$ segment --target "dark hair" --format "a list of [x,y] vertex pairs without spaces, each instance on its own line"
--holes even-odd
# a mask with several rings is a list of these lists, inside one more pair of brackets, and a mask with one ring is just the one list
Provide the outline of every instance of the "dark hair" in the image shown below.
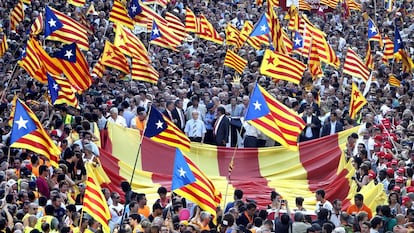
[[387,205],[382,205],[381,207],[381,211],[382,215],[386,217],[390,217],[392,216],[391,214],[391,210],[389,206]]
[[356,195],[355,193],[354,199],[359,199],[357,200],[363,201],[364,199],[363,195],[359,193],[357,193]]
[[131,190],[131,187],[128,181],[122,181],[121,183],[121,187],[123,192],[127,192]]
[[272,191],[271,194],[270,199],[271,197],[271,201],[274,201],[272,200],[276,199],[277,196],[280,196],[280,194],[275,191]]
[[45,208],[45,214],[48,215],[54,215],[55,208],[53,207],[55,206],[50,205],[46,205]]
[[138,223],[142,222],[141,221],[141,216],[138,214],[131,214],[130,217],[132,219],[137,220]]
[[153,212],[158,209],[163,209],[163,208],[160,203],[157,202],[153,204],[152,209]]
[[221,106],[217,108],[217,112],[220,112],[221,114],[225,114],[226,112],[224,108],[224,107]]
[[162,186],[158,188],[157,193],[160,194],[167,194],[167,189],[164,187]]
[[374,228],[374,229],[379,225],[381,224],[383,220],[382,221],[381,217],[375,216],[371,221],[370,223],[372,228]]
[[39,174],[41,174],[49,169],[48,168],[46,165],[41,165],[39,168]]
[[281,223],[285,225],[289,224],[290,220],[290,218],[288,214],[285,213],[281,215],[280,219]]
[[239,189],[236,189],[234,192],[234,197],[235,195],[237,199],[242,199],[243,195],[243,191]]
[[296,205],[298,205],[302,206],[304,201],[304,198],[302,197],[296,197],[295,200]]
[[320,189],[316,191],[316,194],[322,196],[320,197],[325,198],[325,191],[322,189]]

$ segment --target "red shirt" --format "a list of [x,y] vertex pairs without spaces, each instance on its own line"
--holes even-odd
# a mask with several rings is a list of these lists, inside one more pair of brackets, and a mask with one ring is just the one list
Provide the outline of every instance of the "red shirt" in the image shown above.
[[44,178],[40,176],[36,179],[36,183],[39,193],[43,196],[45,196],[48,200],[50,197],[50,192],[48,183],[45,178]]

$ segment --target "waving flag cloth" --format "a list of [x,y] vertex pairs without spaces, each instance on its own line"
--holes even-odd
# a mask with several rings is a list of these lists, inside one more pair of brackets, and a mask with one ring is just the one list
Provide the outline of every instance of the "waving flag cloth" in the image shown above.
[[299,61],[287,55],[282,54],[273,52],[269,49],[265,51],[265,52],[260,69],[260,73],[267,76],[277,79],[285,80],[297,84],[299,84],[302,78],[303,73],[306,69],[306,65]]
[[381,47],[383,47],[382,39],[378,29],[375,24],[371,18],[368,18],[368,41],[377,41],[379,42]]
[[374,60],[371,50],[371,46],[369,42],[368,42],[366,54],[366,56],[364,60],[365,61],[365,65],[370,69],[373,70],[374,68]]
[[352,119],[355,119],[357,114],[361,108],[365,106],[364,105],[368,103],[364,96],[363,95],[360,91],[355,83],[352,83],[352,89],[350,105],[349,110],[349,114]]
[[92,80],[89,71],[89,66],[83,54],[75,43],[63,46],[60,50],[56,51],[53,56],[56,62],[57,67],[58,66],[75,89],[77,91],[83,91],[89,88],[92,83]]
[[150,63],[150,59],[146,48],[144,44],[128,29],[121,26],[117,27],[116,28],[115,37],[114,41],[114,45],[124,54],[132,58],[137,57],[141,60],[147,63]]
[[295,31],[293,42],[293,50],[297,50],[298,49],[303,48],[304,44],[303,38],[298,31]]
[[189,158],[183,155],[179,149],[176,149],[176,153],[174,163],[172,179],[172,191],[198,205],[202,209],[212,214],[213,217],[213,221],[216,221],[216,207],[220,204],[221,200],[221,195],[216,189],[212,181],[199,169],[197,165],[192,162]]
[[389,60],[393,59],[394,55],[394,45],[393,40],[392,42],[386,34],[385,37],[383,39],[383,44],[384,44],[382,60],[384,63],[384,64],[388,65],[389,64]]
[[319,56],[319,52],[316,45],[312,42],[308,60],[308,64],[309,70],[314,80],[318,78],[323,77],[323,72],[321,66],[321,62]]
[[98,179],[95,174],[96,166],[100,166],[99,164],[97,165],[91,162],[87,162],[85,165],[87,177],[86,182],[86,187],[83,200],[83,210],[90,215],[94,219],[102,225],[102,232],[110,232],[108,224],[109,219],[111,219],[111,214],[105,197],[103,193]]
[[77,7],[83,7],[85,5],[86,1],[87,0],[70,0],[66,1],[70,4],[71,4]]
[[225,31],[226,37],[226,45],[230,45],[234,46],[235,49],[237,49],[241,47],[243,43],[240,37],[240,32],[235,26],[230,23],[228,23],[228,24]]
[[0,44],[0,58],[5,54],[8,49],[8,45],[7,41],[6,34],[4,34]]
[[61,152],[59,148],[53,142],[34,113],[20,100],[16,99],[15,109],[14,113],[12,129],[10,139],[10,146],[14,148],[20,148],[27,149],[44,156],[49,159],[52,166],[57,167],[59,158]]
[[245,118],[249,122],[265,134],[287,148],[295,151],[298,149],[297,144],[297,138],[304,128],[306,124],[298,114],[284,105],[273,97],[263,88],[257,84],[256,85],[252,94]]
[[97,77],[102,78],[104,74],[105,69],[105,65],[103,65],[101,59],[102,61],[102,54],[100,57],[93,67],[92,74],[90,75],[95,75]]
[[77,22],[73,19],[58,11],[46,5],[45,12],[44,26],[45,28],[45,38],[47,39],[59,41],[68,44],[72,43],[76,43],[80,49],[85,50],[89,50],[88,34],[86,28]]
[[22,51],[20,59],[18,62],[19,66],[20,66],[34,79],[42,83],[47,83],[46,71],[44,66],[43,63],[42,58],[38,52],[38,47],[40,47],[39,43],[33,38],[30,38],[27,42],[26,46]]
[[135,80],[136,80],[157,84],[159,76],[158,72],[156,71],[152,65],[145,62],[137,58],[132,58],[131,74],[131,78]]
[[150,38],[150,43],[153,44],[169,49],[171,49],[174,51],[178,51],[177,46],[181,45],[181,39],[170,31],[173,31],[167,26],[169,25],[163,25],[162,23],[156,22],[155,19],[152,23],[152,26]]
[[250,35],[253,30],[253,26],[249,21],[245,21],[244,25],[240,33],[241,44],[243,44],[247,41],[249,44],[250,45],[257,50],[261,48],[261,44],[269,45],[269,35],[265,35],[250,37]]
[[30,28],[30,34],[31,36],[35,36],[43,32],[44,25],[43,16],[42,14],[39,14],[34,21]]
[[[113,22],[127,27],[131,29],[135,28],[134,27],[134,23],[133,21],[128,14],[128,13],[124,5],[118,0],[114,0],[112,8],[109,16],[109,20]],[[134,4],[133,6],[134,3],[130,3],[133,5],[131,6],[135,11],[139,11],[138,10]]]
[[396,87],[399,87],[401,85],[401,81],[392,74],[391,73],[388,77],[388,81],[389,85]]
[[53,105],[62,104],[66,104],[75,108],[79,108],[79,105],[77,97],[76,99],[75,91],[72,86],[67,79],[56,75],[47,74],[49,92],[51,99]]
[[180,149],[186,151],[190,150],[190,141],[188,137],[172,122],[155,108],[151,108],[149,114],[146,128],[143,135],[157,142],[172,146]]
[[[163,17],[158,14],[148,6],[144,4],[139,4],[141,11],[136,14],[130,15],[133,20],[134,20],[136,24],[146,28],[149,30],[151,29],[152,25],[151,25],[153,20],[155,20],[160,23],[164,25],[167,25],[168,23]],[[136,3],[136,2],[140,3],[139,0],[133,0],[132,2]],[[131,5],[130,8],[131,10]]]
[[223,40],[213,26],[207,19],[204,15],[200,15],[199,20],[199,24],[200,24],[199,28],[198,33],[200,37],[201,38],[221,45],[223,42]]
[[343,73],[345,73],[357,78],[359,78],[366,82],[368,81],[370,74],[370,72],[368,68],[365,64],[354,51],[350,48],[347,48],[347,53],[345,58],[345,62],[343,68]]
[[25,16],[24,9],[23,5],[24,5],[22,0],[19,0],[16,5],[13,9],[10,14],[10,26],[11,30],[16,30],[16,29],[20,22],[22,22]]
[[227,50],[226,57],[225,55],[224,65],[234,69],[235,70],[240,74],[242,74],[247,64],[247,60],[237,54],[231,50]]
[[126,74],[130,73],[129,65],[127,59],[124,54],[122,54],[120,50],[110,42],[106,40],[104,49],[102,53],[102,59],[99,61],[104,65],[113,68],[122,72]]
[[[250,148],[238,148],[234,154],[234,148],[218,147],[205,144],[192,143],[190,152],[185,152],[185,158],[189,158],[213,182],[216,189],[224,195],[227,194],[227,200],[231,200],[235,189],[240,189],[244,191],[244,197],[256,200],[259,208],[267,208],[271,191],[275,190],[291,203],[295,203],[295,198],[299,195],[305,198],[304,207],[312,212],[316,206],[315,191],[322,188],[326,191],[326,199],[331,200],[338,199],[345,200],[351,191],[350,186],[351,180],[346,175],[351,174],[347,169],[345,159],[342,154],[346,144],[348,135],[358,131],[358,127],[311,141],[299,143],[299,151],[286,150],[282,147]],[[108,123],[108,131],[102,131],[101,163],[105,171],[112,180],[108,185],[111,190],[119,192],[124,196],[119,184],[123,181],[130,181],[132,172],[136,174],[131,184],[133,190],[141,190],[147,194],[149,204],[155,202],[158,197],[157,190],[161,185],[170,190],[172,182],[172,177],[176,152],[176,148],[155,142],[144,137],[136,169],[132,169],[137,154],[139,143],[139,131]],[[230,183],[228,179],[229,170],[229,163],[235,154]],[[343,205],[345,209],[351,201],[346,200]],[[165,166],[159,166],[161,160]],[[226,191],[227,184],[229,184],[227,193]],[[225,205],[222,201],[221,206]]]
[[178,37],[180,40],[181,41],[185,38],[186,38],[188,34],[186,33],[185,26],[178,17],[173,14],[169,12],[168,11],[165,15],[165,19],[167,22],[168,23],[168,27],[176,37]]
[[186,7],[185,25],[185,29],[187,32],[191,32],[196,33],[198,32],[199,24],[198,19],[190,8]]

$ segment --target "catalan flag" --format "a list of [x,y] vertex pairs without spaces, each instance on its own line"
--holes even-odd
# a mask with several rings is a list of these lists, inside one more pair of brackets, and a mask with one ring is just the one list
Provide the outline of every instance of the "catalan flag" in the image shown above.
[[109,16],[109,20],[115,23],[117,23],[132,29],[134,28],[134,24],[133,20],[129,17],[128,13],[124,5],[118,0],[114,0],[112,8]]
[[360,91],[355,83],[352,83],[352,89],[350,105],[349,110],[349,114],[351,118],[351,119],[355,119],[359,110],[363,108],[364,105],[368,103],[367,101]]
[[152,65],[139,59],[140,58],[132,58],[131,75],[132,80],[136,80],[157,84],[159,76],[158,72],[152,67]]
[[168,27],[176,37],[180,39],[180,41],[187,37],[187,32],[186,34],[185,26],[178,17],[173,14],[169,12],[168,11],[165,15],[165,19],[167,22],[168,23]]
[[1,57],[5,54],[8,49],[8,45],[7,41],[6,34],[4,34],[0,44],[0,57]]
[[215,187],[213,183],[199,168],[190,158],[182,154],[180,150],[176,149],[176,154],[174,162],[172,181],[172,191],[196,204],[202,209],[210,213],[213,217],[213,222],[217,221],[216,220],[216,208],[220,205],[221,199],[221,194]]
[[401,51],[404,49],[404,44],[398,28],[399,27],[395,26],[394,41],[394,48],[393,53],[394,51],[394,55],[398,60],[400,52]]
[[47,83],[46,71],[44,67],[43,62],[37,51],[37,47],[40,46],[37,41],[33,38],[30,38],[27,42],[26,46],[23,49],[21,55],[20,60],[18,63],[31,77],[38,81],[42,83]]
[[304,40],[304,44],[303,48],[298,50],[301,55],[307,57],[309,54],[311,43],[314,43],[318,50],[320,56],[320,60],[335,67],[339,67],[340,63],[339,59],[332,48],[326,40],[325,35],[322,31],[318,29],[307,19],[305,15],[303,15],[299,22],[299,30]]
[[127,60],[124,54],[115,46],[110,42],[106,40],[105,45],[100,62],[101,62],[101,64],[118,70],[126,74],[130,73],[129,65]]
[[371,50],[371,46],[369,42],[368,42],[366,54],[365,61],[364,59],[365,63],[365,64],[369,69],[373,70],[374,68],[374,61],[373,56]]
[[240,32],[235,26],[230,23],[228,23],[228,24],[225,31],[226,39],[226,45],[234,46],[235,49],[237,49],[241,47],[242,46],[242,42],[240,36]]
[[54,105],[62,104],[66,104],[75,108],[79,108],[79,103],[77,97],[76,99],[75,91],[72,86],[67,79],[57,75],[53,75],[47,74],[48,84],[48,86],[51,102]]
[[379,42],[381,47],[383,47],[381,35],[377,27],[371,18],[368,18],[368,41],[375,41]]
[[95,64],[92,71],[92,75],[96,75],[96,77],[102,78],[104,74],[105,68],[104,64],[103,66],[101,59],[102,61],[102,54],[101,56],[97,62]]
[[414,68],[414,64],[407,51],[403,50],[400,53],[402,64],[402,71],[406,73],[412,73],[412,72]]
[[161,143],[166,144],[184,151],[189,151],[190,147],[190,141],[188,137],[172,122],[155,108],[151,108],[148,117],[147,125],[145,129],[144,134],[146,137],[150,138],[154,141]]
[[87,0],[67,0],[68,3],[77,7],[83,7],[85,5],[86,1]]
[[260,36],[265,35],[269,35],[270,31],[270,26],[269,24],[265,13],[264,12],[254,28],[250,34],[250,37]]
[[197,33],[198,31],[199,24],[198,19],[190,8],[186,7],[185,25],[185,29],[188,33],[189,32]]
[[58,11],[50,7],[46,6],[45,15],[45,35],[46,39],[55,40],[64,43],[68,44],[72,43],[76,43],[80,49],[84,50],[88,50],[89,46],[87,30],[80,24],[73,19]]
[[145,62],[150,63],[150,59],[146,48],[139,38],[134,35],[130,30],[119,25],[119,27],[116,27],[115,37],[114,41],[114,45],[119,48],[120,51],[124,54],[132,58],[133,57],[138,57]]
[[16,5],[13,9],[10,14],[10,26],[11,30],[16,30],[16,29],[20,22],[24,20],[25,15],[24,11],[23,2],[22,0],[19,0]]
[[329,7],[329,8],[336,9],[336,5],[337,6],[339,1],[337,0],[321,0],[320,3],[321,5],[325,5]]
[[284,105],[273,97],[263,88],[256,83],[255,87],[252,93],[250,101],[245,118],[248,122],[265,134],[285,147],[292,150],[297,151],[298,147],[297,143],[298,137],[306,125],[302,118],[295,112]]
[[213,26],[207,19],[204,15],[200,15],[199,19],[200,25],[199,31],[198,31],[200,38],[210,41],[221,45],[223,42],[223,37],[222,39],[216,30],[215,30]]
[[30,28],[30,35],[33,36],[39,35],[39,34],[43,32],[44,25],[43,16],[42,14],[39,14],[34,21]]
[[137,25],[144,27],[147,27],[148,30],[150,30],[152,26],[152,21],[154,20],[158,23],[160,24],[167,25],[168,23],[163,17],[158,14],[148,6],[144,4],[140,4],[142,11],[134,17],[133,18],[133,19]]
[[[274,11],[273,7],[268,7],[267,15],[267,19],[269,24],[270,30],[270,35],[274,49],[274,51],[284,54],[288,54],[287,50],[285,46],[284,38],[283,33],[284,32],[277,15]],[[289,39],[286,34],[285,39]]]
[[350,75],[354,77],[362,79],[365,82],[367,82],[370,75],[370,72],[367,66],[362,61],[356,53],[350,48],[348,48],[347,53],[345,58],[345,62],[343,68],[343,73],[349,74]]
[[86,15],[90,15],[97,14],[97,13],[94,6],[94,2],[91,2],[91,3],[86,13]]
[[360,3],[358,3],[354,0],[346,0],[347,2],[348,7],[350,10],[361,11],[362,9],[362,7]]
[[226,57],[225,55],[224,65],[234,69],[235,70],[240,74],[242,74],[246,66],[248,61],[231,50],[227,50]]
[[396,0],[384,0],[384,6],[385,10],[387,10],[389,12],[393,11],[394,5],[394,1]]
[[284,18],[285,19],[289,21],[288,28],[289,30],[293,31],[297,31],[299,27],[299,14],[298,10],[294,4],[292,4],[288,10],[287,13]]
[[44,156],[49,159],[52,166],[57,167],[59,158],[61,151],[53,142],[34,113],[19,99],[16,99],[15,108],[13,119],[13,123],[10,138],[10,147],[17,148],[22,148],[27,149]]
[[294,35],[293,44],[293,50],[297,50],[298,49],[303,48],[304,44],[304,42],[303,38],[298,31],[295,31]]
[[267,49],[265,52],[260,69],[260,73],[267,76],[277,79],[285,80],[297,84],[299,84],[302,78],[303,73],[306,69],[306,65],[299,61],[286,55],[278,53],[272,52],[271,50]]
[[390,59],[393,59],[394,55],[394,45],[393,41],[390,40],[388,36],[384,35],[386,36],[383,39],[384,48],[383,49],[383,54],[382,61],[386,64],[388,65]]
[[309,70],[314,80],[323,76],[323,72],[321,68],[321,64],[319,56],[319,53],[316,46],[315,47],[313,43],[311,45],[311,50],[309,54],[308,64]]
[[31,5],[31,0],[23,0],[23,4],[24,3],[28,5]]
[[[59,75],[63,73],[61,69],[58,65],[58,62],[47,53],[43,48],[38,41],[33,38],[31,38],[33,48],[37,56],[42,67],[47,73],[55,75]],[[44,77],[43,78],[47,80],[46,73],[44,73]]]
[[268,45],[269,45],[269,35],[265,35],[250,37],[249,36],[253,30],[253,26],[249,21],[245,21],[245,22],[240,34],[241,44],[243,44],[247,41],[249,44],[250,45],[257,50],[261,48],[261,44]]
[[110,232],[110,227],[109,229],[108,222],[111,218],[111,214],[105,197],[101,190],[101,187],[96,176],[94,171],[97,169],[93,166],[100,166],[100,164],[96,165],[91,162],[86,162],[85,165],[87,177],[86,183],[86,187],[84,195],[83,204],[83,210],[102,225],[102,232]]
[[162,23],[158,23],[154,20],[152,24],[152,28],[150,38],[150,43],[153,44],[157,45],[164,48],[171,49],[175,51],[178,51],[177,46],[181,45],[181,41],[179,37],[172,33],[167,25],[163,25]]
[[401,81],[396,77],[394,76],[396,75],[390,74],[388,77],[388,81],[389,85],[396,87],[399,87],[401,85]]
[[306,11],[311,11],[312,9],[311,5],[305,0],[299,0],[299,10]]
[[83,91],[89,88],[92,83],[92,80],[89,71],[89,66],[83,54],[75,43],[73,43],[68,45],[64,45],[60,50],[54,53],[54,57],[57,65],[62,71],[65,75],[76,91]]

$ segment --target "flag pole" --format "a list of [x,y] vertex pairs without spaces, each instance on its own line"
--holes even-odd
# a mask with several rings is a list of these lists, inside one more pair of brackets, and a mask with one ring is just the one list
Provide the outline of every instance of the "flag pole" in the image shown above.
[[233,152],[232,157],[229,163],[229,167],[226,186],[224,201],[223,205],[223,209],[224,211],[226,206],[227,200],[227,198],[229,185],[231,181],[231,175],[234,163],[235,154],[236,154],[238,147],[238,145],[237,144]]
[[[137,164],[141,150],[142,146],[143,139],[144,137],[144,133],[147,127],[147,125],[151,110],[152,106],[149,106],[148,113],[144,127],[144,128],[141,135],[140,142],[134,164],[131,177],[129,184],[132,191],[132,184],[134,177]],[[127,205],[125,204],[123,209],[122,216],[120,224],[122,226],[125,216],[125,210]]]
[[11,80],[14,76],[16,69],[18,65],[18,62],[15,63],[17,64],[15,64],[11,74],[10,73],[10,77],[7,80],[7,84],[8,84],[3,91],[1,95],[0,100],[1,101],[3,100],[4,96],[6,93],[9,86],[10,86],[10,82]]

